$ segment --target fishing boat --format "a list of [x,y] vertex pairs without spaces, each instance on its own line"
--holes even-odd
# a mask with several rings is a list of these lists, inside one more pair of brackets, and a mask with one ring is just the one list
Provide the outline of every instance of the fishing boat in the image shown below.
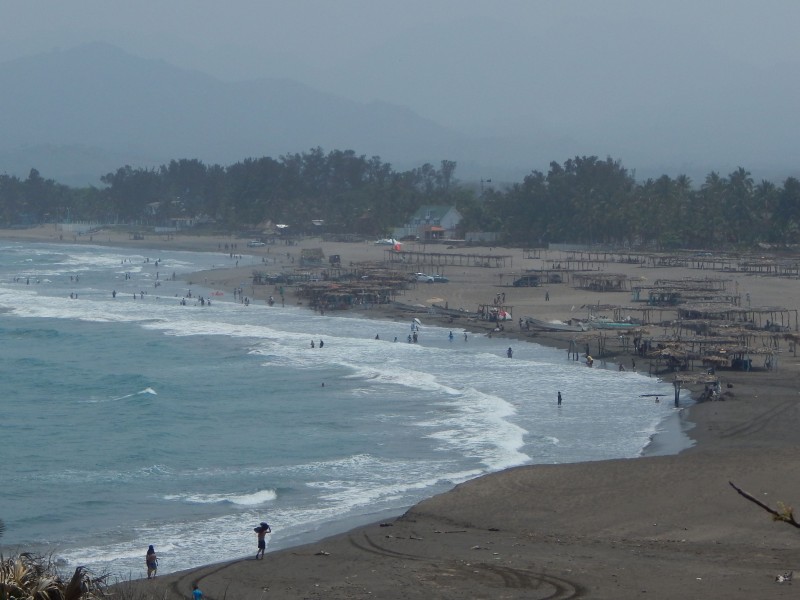
[[525,317],[526,324],[531,328],[547,331],[580,332],[589,330],[591,328],[588,323],[580,322],[576,324],[570,324],[557,321],[546,321],[530,317]]

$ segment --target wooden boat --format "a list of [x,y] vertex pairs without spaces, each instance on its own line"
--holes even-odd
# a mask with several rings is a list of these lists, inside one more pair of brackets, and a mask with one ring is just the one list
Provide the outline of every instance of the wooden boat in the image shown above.
[[591,328],[588,324],[582,322],[575,325],[559,322],[551,322],[531,317],[525,317],[524,321],[530,328],[534,328],[539,330],[550,331],[577,332],[581,332],[586,331]]

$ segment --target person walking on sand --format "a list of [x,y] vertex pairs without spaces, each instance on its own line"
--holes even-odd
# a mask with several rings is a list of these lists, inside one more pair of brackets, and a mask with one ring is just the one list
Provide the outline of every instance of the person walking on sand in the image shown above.
[[156,576],[158,563],[158,559],[153,545],[149,545],[146,555],[147,577],[149,579]]
[[267,533],[271,533],[271,529],[268,523],[262,521],[259,526],[253,529],[257,533],[258,545],[258,550],[256,555],[256,559],[263,558],[266,545],[265,537]]
[[192,596],[192,600],[202,600],[203,596],[202,592],[199,588],[197,584],[193,584]]

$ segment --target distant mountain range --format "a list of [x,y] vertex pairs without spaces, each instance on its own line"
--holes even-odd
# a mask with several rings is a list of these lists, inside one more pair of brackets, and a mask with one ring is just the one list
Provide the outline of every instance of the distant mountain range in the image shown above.
[[198,158],[206,163],[227,165],[249,157],[277,156],[321,147],[326,151],[351,149],[360,155],[377,156],[401,169],[428,163],[438,164],[443,159],[460,160],[457,175],[464,177],[465,169],[482,177],[480,163],[504,145],[503,154],[531,152],[521,140],[492,140],[471,138],[414,114],[410,109],[381,102],[361,103],[327,94],[288,79],[262,79],[233,83],[223,82],[203,73],[176,68],[162,61],[141,59],[105,43],[94,43],[62,51],[56,51],[0,64],[0,87],[3,91],[0,115],[0,171],[24,177],[33,166],[45,177],[73,185],[99,182],[99,177],[127,164],[136,167],[153,167],[178,158]]
[[[376,156],[402,170],[447,159],[458,162],[456,177],[463,180],[519,181],[533,169],[546,171],[551,160],[560,162],[579,154],[611,155],[642,177],[684,173],[697,180],[716,168],[724,175],[740,165],[754,172],[755,177],[782,177],[798,170],[800,113],[785,108],[800,87],[791,77],[771,88],[763,75],[743,67],[739,88],[708,73],[679,73],[639,100],[633,87],[616,72],[597,73],[583,68],[580,60],[565,64],[541,59],[532,78],[520,73],[518,90],[493,85],[494,93],[514,100],[519,111],[528,106],[529,114],[497,111],[497,136],[486,135],[486,123],[468,133],[422,117],[406,106],[384,102],[357,102],[340,95],[321,91],[288,78],[265,78],[229,83],[204,73],[134,56],[112,45],[99,42],[0,63],[0,172],[26,177],[33,166],[46,178],[72,185],[98,184],[101,176],[123,166],[156,167],[173,159],[196,158],[208,164],[228,165],[250,157],[274,157],[321,147],[324,151],[352,149],[359,155]],[[379,67],[365,64],[356,69],[366,78]],[[618,56],[631,62],[636,56],[629,49],[619,49]],[[459,99],[467,94],[464,82],[450,91]],[[407,90],[397,87],[391,97],[411,98]],[[706,88],[694,98],[690,90],[706,80]],[[555,41],[539,40],[539,56]],[[490,102],[491,94],[483,88],[481,102]],[[352,70],[340,78],[357,81]],[[647,72],[642,58],[636,69]]]

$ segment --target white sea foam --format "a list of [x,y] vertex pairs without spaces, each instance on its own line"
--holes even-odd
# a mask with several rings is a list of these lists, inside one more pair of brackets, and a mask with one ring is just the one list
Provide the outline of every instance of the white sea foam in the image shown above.
[[309,487],[323,488],[325,492],[320,497],[330,514],[334,514],[338,511],[351,511],[359,507],[372,506],[401,499],[410,491],[417,490],[424,490],[440,484],[453,485],[467,480],[482,473],[478,470],[465,471],[436,474],[430,474],[425,478],[409,478],[403,482],[393,477],[386,477],[383,482],[373,480],[367,485],[355,485],[351,482],[340,481],[333,485],[315,485],[309,482]]
[[106,399],[86,399],[81,402],[87,403],[91,403],[95,404],[107,402],[112,402],[124,400],[137,397],[143,395],[158,395],[156,391],[149,387],[142,390],[124,395]]
[[277,493],[273,490],[260,490],[255,492],[235,495],[227,494],[198,494],[194,493],[182,494],[173,494],[165,495],[163,499],[199,504],[205,504],[228,503],[241,506],[259,506],[274,501],[277,497]]

